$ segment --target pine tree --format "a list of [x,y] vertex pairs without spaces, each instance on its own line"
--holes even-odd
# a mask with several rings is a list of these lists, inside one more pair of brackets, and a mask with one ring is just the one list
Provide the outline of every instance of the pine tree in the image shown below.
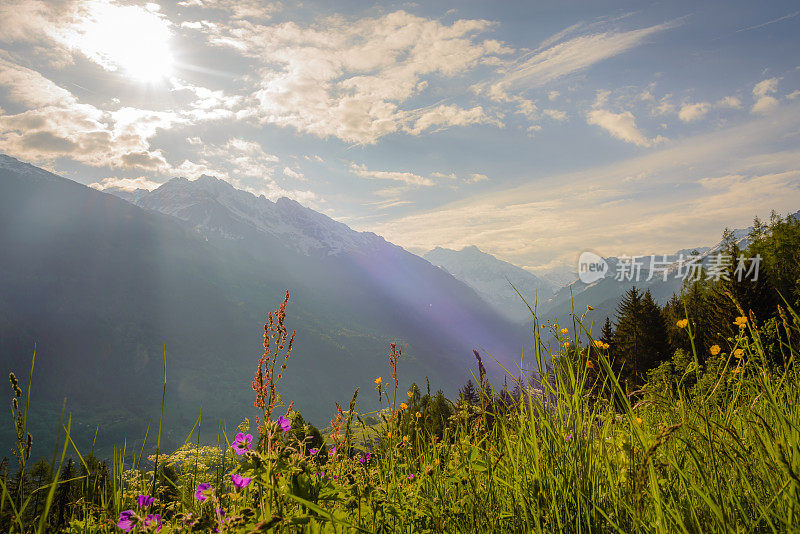
[[474,406],[479,404],[479,397],[474,384],[470,378],[465,385],[460,391],[460,398],[462,402],[468,405]]
[[643,294],[633,286],[623,297],[617,309],[617,323],[613,339],[616,365],[621,368],[623,378],[638,383],[648,370],[667,358],[668,349],[667,334],[661,311],[654,301],[649,290]]

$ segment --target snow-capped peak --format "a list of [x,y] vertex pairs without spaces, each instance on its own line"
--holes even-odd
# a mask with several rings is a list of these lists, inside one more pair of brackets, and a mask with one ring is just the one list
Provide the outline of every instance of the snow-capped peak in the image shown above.
[[386,245],[386,241],[372,233],[357,232],[325,215],[303,206],[294,200],[283,197],[274,202],[266,198],[236,188],[229,183],[211,176],[204,175],[193,181],[182,178],[175,178],[139,198],[135,203],[142,207],[171,215],[194,224],[197,229],[204,232],[214,232],[230,239],[239,239],[246,230],[255,231],[278,238],[287,245],[307,255],[314,253],[329,255],[344,252],[365,251]]

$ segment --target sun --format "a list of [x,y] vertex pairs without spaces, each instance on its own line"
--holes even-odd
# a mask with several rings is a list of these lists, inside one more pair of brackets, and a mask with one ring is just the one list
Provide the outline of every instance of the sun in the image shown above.
[[123,5],[105,1],[94,1],[86,4],[79,19],[70,29],[66,37],[70,45],[107,70],[118,71],[122,74],[136,80],[153,83],[168,78],[173,71],[173,56],[170,47],[171,32],[170,27],[171,23],[159,13],[159,5],[150,3],[145,6]]

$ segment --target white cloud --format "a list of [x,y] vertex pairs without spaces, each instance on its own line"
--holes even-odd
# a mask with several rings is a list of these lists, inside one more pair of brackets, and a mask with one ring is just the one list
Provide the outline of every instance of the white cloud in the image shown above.
[[753,97],[755,101],[753,106],[750,112],[764,114],[771,112],[779,106],[778,100],[771,95],[777,92],[777,87],[780,79],[773,77],[762,81],[755,85],[753,91]]
[[564,110],[549,109],[544,109],[543,113],[554,120],[562,122],[567,120],[567,114]]
[[150,191],[157,188],[162,184],[150,180],[144,177],[130,178],[108,177],[99,182],[90,183],[88,186],[98,190],[115,189],[131,192],[138,189],[142,189]]
[[573,33],[579,26],[570,27],[561,35],[554,36],[530,57],[518,61],[496,85],[506,88],[516,85],[523,85],[529,87],[540,87],[571,74],[588,68],[597,63],[620,54],[642,44],[651,36],[675,26],[671,22],[631,31],[608,31],[582,35],[565,40],[566,35]]
[[614,137],[624,141],[630,143],[643,147],[648,147],[666,140],[660,136],[653,139],[649,138],[639,130],[636,124],[634,115],[629,111],[617,113],[604,109],[593,109],[587,113],[587,123],[599,126],[607,131]]
[[503,125],[499,118],[488,116],[480,105],[470,109],[466,109],[451,105],[440,105],[434,108],[424,110],[405,130],[413,134],[419,134],[430,129],[439,130],[447,127],[458,126],[465,126],[475,124],[492,124],[501,128]]
[[718,107],[725,108],[740,109],[742,108],[742,104],[741,100],[737,97],[731,96],[726,96],[718,101],[716,104]]
[[302,181],[306,181],[306,178],[302,172],[303,171],[293,169],[287,166],[283,170],[283,174],[288,177]]
[[402,182],[409,185],[418,186],[432,186],[436,183],[431,179],[411,172],[397,171],[381,171],[369,170],[365,165],[361,165],[354,163],[350,163],[350,171],[357,176],[364,178],[375,180],[388,180]]
[[293,22],[271,25],[247,23],[221,24],[202,28],[213,45],[232,48],[261,63],[259,87],[253,94],[258,104],[250,108],[249,114],[261,122],[284,126],[321,137],[334,136],[345,141],[360,144],[372,144],[385,135],[402,131],[416,136],[428,130],[479,123],[499,124],[499,118],[489,116],[479,105],[466,108],[451,104],[422,109],[404,109],[402,105],[423,92],[433,81],[460,76],[511,51],[497,40],[479,38],[478,35],[492,28],[495,24],[482,20],[458,20],[449,25],[400,11],[373,18],[349,19],[339,16],[330,17],[315,25],[303,26]]
[[475,183],[484,181],[488,181],[488,176],[484,174],[478,173],[472,173],[474,174],[470,174],[470,176],[468,180],[466,180],[470,183]]
[[682,105],[678,114],[679,119],[684,122],[691,122],[699,120],[706,116],[710,109],[710,104],[707,102],[700,102],[691,104],[687,103]]

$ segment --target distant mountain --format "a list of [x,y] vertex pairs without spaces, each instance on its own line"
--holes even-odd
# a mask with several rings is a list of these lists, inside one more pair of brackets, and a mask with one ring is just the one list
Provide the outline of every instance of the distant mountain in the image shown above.
[[[225,419],[229,429],[253,414],[250,381],[260,354],[265,317],[290,289],[287,326],[298,331],[295,349],[279,391],[313,422],[324,426],[338,402],[348,402],[355,387],[361,387],[358,400],[362,407],[375,406],[374,377],[388,377],[388,346],[395,339],[404,348],[398,371],[402,386],[430,377],[431,385],[451,393],[465,381],[474,365],[473,348],[486,350],[506,364],[517,362],[529,335],[525,330],[495,314],[473,290],[441,269],[371,233],[361,233],[286,198],[274,202],[235,189],[226,182],[207,177],[192,182],[177,178],[151,192],[137,191],[124,201],[0,154],[0,365],[24,376],[35,344],[37,357],[32,391],[34,438],[53,434],[64,396],[74,417],[75,440],[87,444],[100,424],[98,442],[107,445],[127,437],[129,446],[143,436],[147,424],[158,420],[164,347],[167,353],[166,447],[181,443],[203,407],[203,437],[215,440],[218,421]],[[0,428],[4,449],[10,438],[6,428]],[[53,446],[36,440],[37,446]]]
[[555,289],[554,285],[513,264],[498,259],[474,246],[468,246],[459,251],[438,247],[426,253],[423,257],[433,264],[440,267],[475,290],[495,311],[513,322],[524,323],[531,321],[531,314],[523,300],[514,288],[514,286],[532,307],[537,299],[542,300],[549,297]]

